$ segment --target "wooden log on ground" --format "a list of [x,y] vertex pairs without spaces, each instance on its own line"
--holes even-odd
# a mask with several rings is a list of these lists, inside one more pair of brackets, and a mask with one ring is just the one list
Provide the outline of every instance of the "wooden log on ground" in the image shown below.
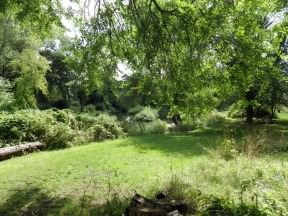
[[26,143],[18,145],[8,147],[0,148],[0,161],[6,160],[9,159],[14,156],[18,156],[22,155],[26,153],[32,152],[38,149],[43,149],[45,145],[43,143],[39,142],[29,142],[31,143]]
[[164,199],[163,200],[164,196],[160,197],[163,199],[160,199],[152,200],[144,197],[138,194],[135,194],[131,201],[130,205],[126,210],[125,216],[177,216],[181,216],[185,215],[188,209],[188,207],[186,203],[182,201]]

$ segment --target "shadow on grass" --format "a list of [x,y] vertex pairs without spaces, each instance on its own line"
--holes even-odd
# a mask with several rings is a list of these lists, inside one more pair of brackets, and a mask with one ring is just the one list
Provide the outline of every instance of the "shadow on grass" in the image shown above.
[[[101,205],[93,205],[93,200],[86,201],[85,203],[81,203],[81,200],[77,202],[67,198],[52,197],[38,188],[33,187],[16,191],[9,197],[7,201],[0,206],[0,216],[57,216],[104,216],[102,215],[117,216],[122,215],[129,203],[127,199],[120,199],[116,197],[113,198]],[[239,205],[234,204],[228,200],[218,198],[213,196],[207,197],[202,197],[201,193],[197,192],[193,197],[188,198],[183,194],[183,199],[187,201],[188,205],[188,213],[200,213],[199,215],[215,216],[213,215],[225,216],[229,215],[234,216],[256,216],[265,215],[265,213],[260,210],[255,206],[251,206],[243,204]],[[204,206],[198,204],[198,200],[202,200],[201,203],[205,202]]]
[[288,151],[288,120],[278,120],[271,124],[255,123],[254,128],[254,132],[251,132],[251,127],[242,121],[224,122],[221,124],[212,125],[208,128],[197,129],[197,130],[187,133],[183,133],[164,135],[147,135],[135,137],[121,144],[121,146],[133,146],[141,153],[145,153],[151,150],[161,151],[166,154],[181,155],[186,157],[193,156],[201,156],[211,154],[224,139],[229,139],[233,138],[240,147],[246,142],[250,145],[258,145],[261,143],[259,153],[264,154],[271,154]]
[[93,200],[85,199],[85,202],[80,201],[76,203],[76,202],[69,198],[59,197],[53,197],[40,189],[36,187],[31,187],[29,188],[21,189],[13,193],[6,201],[6,202],[0,205],[0,216],[47,216],[45,215],[53,216],[60,216],[64,215],[75,216],[105,215],[114,216],[119,216],[124,210],[128,205],[127,201],[118,199],[116,197],[108,201],[102,205],[92,205]]
[[155,135],[148,135],[133,137],[129,140],[121,144],[121,146],[132,146],[136,148],[140,153],[145,153],[151,150],[161,151],[167,154],[179,154],[185,156],[198,156],[205,155],[209,154],[209,149],[215,148],[217,144],[217,139],[222,137],[223,130],[213,129],[199,129],[192,132],[184,134]]
[[50,215],[61,215],[63,210],[68,206],[71,205],[71,201],[68,199],[51,197],[39,189],[40,188],[33,187],[32,188],[22,189],[16,191],[8,198],[4,204],[0,205],[0,215],[11,216],[26,216],[35,215],[39,216]]

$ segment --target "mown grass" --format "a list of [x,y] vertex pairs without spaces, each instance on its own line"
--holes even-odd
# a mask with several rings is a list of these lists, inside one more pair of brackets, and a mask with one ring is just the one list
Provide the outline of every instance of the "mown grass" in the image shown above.
[[[213,196],[231,200],[236,203],[251,203],[259,206],[268,212],[272,211],[271,215],[284,215],[288,205],[286,195],[288,191],[288,153],[282,151],[277,153],[273,151],[262,152],[258,155],[248,157],[240,154],[235,159],[227,161],[220,158],[217,154],[217,146],[227,134],[236,134],[235,138],[240,141],[247,131],[242,124],[235,122],[224,125],[210,128],[199,129],[187,134],[161,135],[149,135],[137,137],[133,137],[100,143],[95,143],[63,150],[35,153],[6,161],[0,163],[0,215],[115,215],[119,215],[135,191],[150,197],[155,192],[164,188],[176,176],[184,182],[188,191],[192,190],[199,191],[206,196]],[[278,143],[284,146],[288,144],[286,133],[287,125],[285,120],[281,120],[278,124],[269,126],[259,125],[260,130],[265,129],[265,138],[268,132],[269,137],[264,144],[268,146]]]

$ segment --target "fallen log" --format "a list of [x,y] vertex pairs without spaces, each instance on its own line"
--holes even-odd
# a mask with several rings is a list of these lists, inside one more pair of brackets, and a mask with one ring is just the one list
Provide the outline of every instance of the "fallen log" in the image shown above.
[[1,148],[0,149],[0,161],[6,160],[9,159],[14,156],[19,156],[27,153],[32,152],[39,149],[43,149],[45,145],[43,143],[39,142],[29,142],[31,143],[26,143],[18,145]]
[[182,216],[186,214],[187,212],[188,207],[186,203],[182,201],[170,200],[169,201],[166,197],[162,197],[159,199],[158,195],[156,200],[152,200],[138,194],[135,194],[131,201],[130,206],[126,209],[125,216]]

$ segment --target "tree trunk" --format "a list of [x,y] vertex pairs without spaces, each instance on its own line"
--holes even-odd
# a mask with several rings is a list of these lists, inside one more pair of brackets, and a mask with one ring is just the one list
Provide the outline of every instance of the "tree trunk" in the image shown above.
[[138,194],[135,194],[131,201],[130,206],[126,209],[125,216],[181,216],[186,214],[188,210],[188,204],[183,201],[170,200],[166,199],[166,198],[153,200],[145,198],[145,197]]
[[179,113],[175,114],[172,116],[172,120],[173,122],[176,126],[180,124],[182,121],[181,117]]
[[77,95],[79,100],[80,106],[80,112],[83,112],[84,111],[84,107],[86,100],[86,96],[85,91],[80,89],[79,91],[78,89]]
[[36,149],[40,149],[44,148],[45,145],[43,143],[37,142],[33,142],[31,143],[27,143],[14,146],[7,147],[3,148],[0,148],[0,161],[9,159],[14,156],[18,156],[28,152],[32,152]]
[[246,109],[246,122],[250,124],[254,123],[253,122],[253,115],[254,117],[253,106],[252,105],[248,105]]
[[84,110],[84,102],[83,98],[80,98],[79,103],[80,101],[80,112],[83,112]]
[[255,99],[256,95],[256,90],[255,90],[251,88],[251,89],[248,90],[245,95],[246,101],[248,102],[248,106],[246,108],[246,122],[250,124],[254,123],[253,122],[254,113],[252,102]]

